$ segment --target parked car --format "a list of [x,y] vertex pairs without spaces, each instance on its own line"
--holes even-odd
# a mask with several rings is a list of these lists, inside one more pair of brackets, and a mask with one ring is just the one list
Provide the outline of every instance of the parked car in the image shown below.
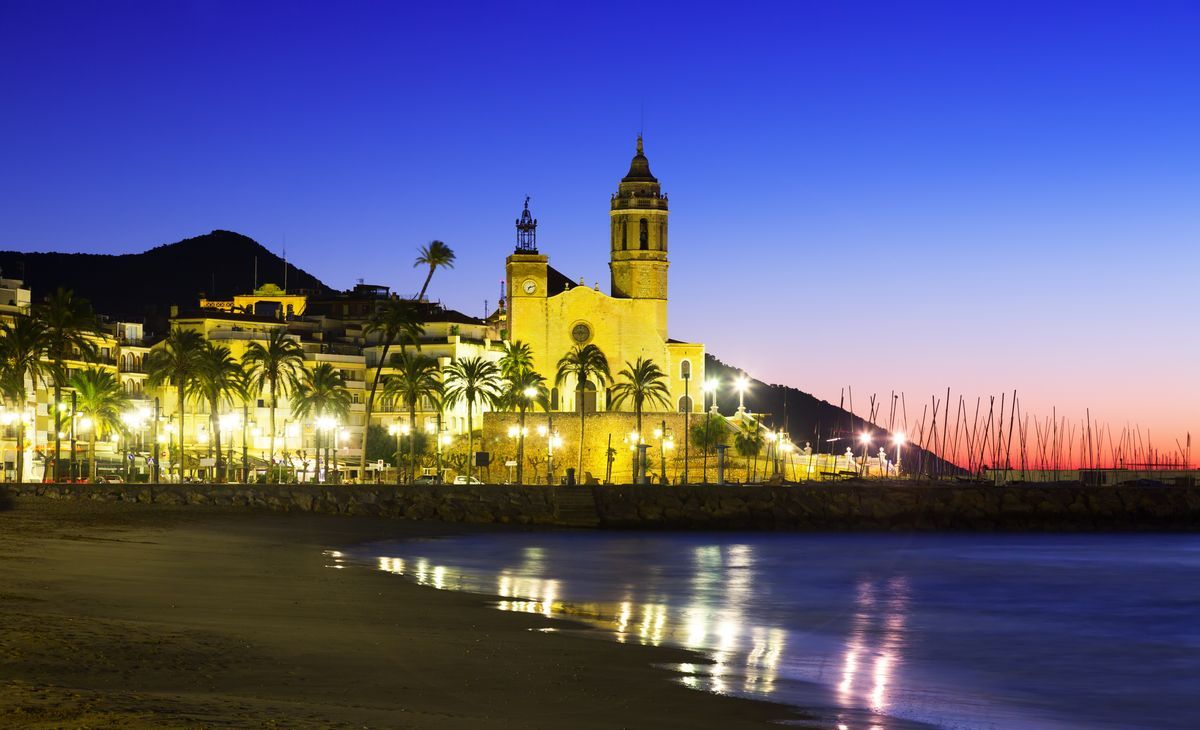
[[100,484],[123,484],[124,480],[121,476],[115,475],[106,475],[102,476],[98,476],[96,482]]
[[455,477],[454,482],[455,485],[478,484],[483,484],[483,482],[474,476],[469,477],[465,475],[460,475]]
[[417,485],[422,485],[437,484],[439,479],[434,475],[420,475],[414,479],[413,483]]

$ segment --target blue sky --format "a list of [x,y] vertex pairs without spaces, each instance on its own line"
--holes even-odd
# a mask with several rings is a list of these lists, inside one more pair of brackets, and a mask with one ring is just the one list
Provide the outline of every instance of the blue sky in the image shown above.
[[1018,388],[1031,409],[1091,410],[1114,423],[1136,421],[1181,434],[1198,421],[1200,393],[1194,382],[1200,219],[1200,3],[892,3],[680,4],[457,3],[5,2],[0,3],[0,136],[0,247],[27,250],[131,252],[220,228],[245,232],[278,252],[286,236],[289,258],[334,286],[348,287],[359,277],[414,293],[422,278],[410,265],[418,245],[438,237],[459,252],[459,267],[434,279],[432,294],[472,314],[495,302],[523,196],[532,195],[541,246],[557,268],[607,288],[607,204],[642,128],[652,168],[671,197],[672,330],[766,380],[791,384],[835,401],[846,384],[859,393],[905,391],[915,400],[950,386],[971,396]]

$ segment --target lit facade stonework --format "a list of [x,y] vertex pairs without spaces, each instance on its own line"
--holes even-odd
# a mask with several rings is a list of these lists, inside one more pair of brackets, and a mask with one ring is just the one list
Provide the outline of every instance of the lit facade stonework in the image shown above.
[[[610,206],[610,250],[611,294],[582,283],[575,284],[549,266],[549,257],[539,252],[533,235],[536,224],[526,212],[518,225],[518,248],[506,261],[507,338],[528,343],[534,352],[535,369],[553,383],[558,360],[576,345],[596,344],[605,354],[614,376],[640,357],[654,361],[669,376],[671,411],[703,409],[700,389],[704,376],[704,345],[668,339],[668,201],[651,171],[639,137],[629,172],[620,182]],[[595,382],[586,386],[584,410],[610,411],[608,393]],[[577,383],[567,382],[556,392],[557,411],[577,412]],[[685,372],[690,379],[685,393]]]

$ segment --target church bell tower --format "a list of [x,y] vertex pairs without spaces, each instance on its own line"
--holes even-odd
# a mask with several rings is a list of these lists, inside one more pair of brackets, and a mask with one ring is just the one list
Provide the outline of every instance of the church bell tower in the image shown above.
[[640,134],[637,139],[636,152],[627,175],[620,181],[617,192],[612,196],[610,213],[611,233],[611,294],[615,298],[661,300],[664,328],[667,294],[667,240],[668,199],[661,192],[659,182],[651,173],[648,161],[643,151],[643,141]]

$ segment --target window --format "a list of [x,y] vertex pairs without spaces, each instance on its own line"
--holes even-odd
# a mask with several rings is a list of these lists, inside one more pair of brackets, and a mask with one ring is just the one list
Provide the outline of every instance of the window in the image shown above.
[[678,404],[679,412],[689,412],[693,410],[692,405],[692,401],[690,397],[685,395],[680,398]]
[[559,406],[559,392],[557,387],[551,388],[550,397],[550,406],[551,410],[558,410]]
[[683,360],[680,365],[680,374],[681,378],[691,378],[691,364],[689,360]]
[[639,235],[640,247],[641,250],[648,250],[648,222],[646,218],[640,218],[640,231]]

